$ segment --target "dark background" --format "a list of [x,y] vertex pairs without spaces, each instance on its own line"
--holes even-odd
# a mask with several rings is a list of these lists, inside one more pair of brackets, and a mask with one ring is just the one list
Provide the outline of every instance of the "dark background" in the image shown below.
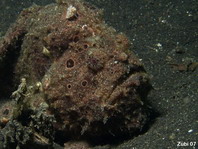
[[[104,16],[106,23],[114,27],[118,32],[122,32],[126,34],[132,43],[132,49],[139,57],[143,62],[147,71],[151,75],[151,80],[154,90],[152,90],[147,99],[151,106],[158,114],[148,128],[141,134],[133,138],[121,142],[113,147],[108,145],[94,147],[99,149],[102,148],[107,149],[111,148],[120,149],[154,149],[165,148],[169,149],[178,148],[192,148],[189,143],[188,147],[177,147],[178,141],[187,143],[194,142],[198,143],[198,68],[196,67],[198,64],[198,0],[192,0],[123,0],[86,0],[104,10]],[[0,36],[3,36],[11,23],[13,23],[20,12],[23,8],[27,8],[33,4],[43,5],[54,2],[53,0],[0,0]]]

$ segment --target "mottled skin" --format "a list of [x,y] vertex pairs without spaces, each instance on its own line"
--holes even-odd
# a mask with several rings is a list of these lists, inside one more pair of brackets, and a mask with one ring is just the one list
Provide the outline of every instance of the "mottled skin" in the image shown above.
[[[87,3],[71,0],[61,4],[53,4],[43,7],[35,6],[25,10],[21,13],[15,24],[11,27],[5,36],[0,42],[0,69],[5,68],[5,58],[9,59],[9,53],[15,52],[16,61],[13,67],[11,67],[14,74],[12,85],[16,85],[22,77],[26,78],[28,86],[34,85],[39,81],[42,85],[42,91],[36,93],[33,99],[34,106],[37,101],[43,98],[49,106],[48,113],[54,115],[56,119],[54,126],[55,130],[59,130],[66,136],[77,138],[81,136],[103,136],[133,133],[142,128],[147,120],[147,116],[143,106],[142,98],[146,96],[149,90],[149,86],[148,77],[141,62],[129,49],[129,42],[124,34],[119,34],[112,28],[107,26],[103,21],[101,17],[101,12],[94,7],[90,7]],[[70,5],[74,6],[77,11],[73,17],[68,19],[66,17],[67,9]]]

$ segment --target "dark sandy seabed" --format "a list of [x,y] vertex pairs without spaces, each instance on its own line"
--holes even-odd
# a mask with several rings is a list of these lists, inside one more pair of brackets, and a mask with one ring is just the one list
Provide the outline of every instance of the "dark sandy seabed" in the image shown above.
[[[171,149],[178,148],[186,148],[184,149],[198,148],[198,71],[197,65],[198,59],[198,0],[143,0],[139,1],[135,0],[86,0],[89,2],[104,10],[104,16],[107,24],[114,27],[117,31],[125,33],[131,41],[133,45],[133,50],[143,62],[147,71],[151,76],[151,82],[154,88],[150,93],[147,100],[154,112],[151,117],[152,120],[148,126],[138,135],[136,137],[118,140],[110,145],[99,145],[93,148],[98,149],[107,149],[111,148],[120,149],[163,149],[167,148]],[[3,36],[10,24],[14,22],[17,16],[22,9],[30,6],[34,3],[42,6],[55,1],[49,0],[0,0],[0,36]],[[192,144],[197,143],[193,148]],[[1,103],[3,102],[1,98]]]

